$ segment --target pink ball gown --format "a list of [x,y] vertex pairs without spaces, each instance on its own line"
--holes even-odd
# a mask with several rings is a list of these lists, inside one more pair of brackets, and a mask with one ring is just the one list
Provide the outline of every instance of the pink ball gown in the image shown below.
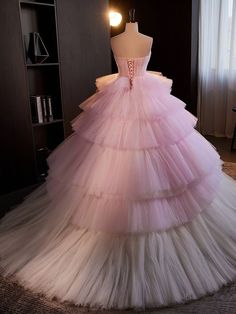
[[72,121],[73,134],[55,149],[47,160],[50,168],[46,182],[29,195],[21,204],[3,218],[0,223],[0,263],[3,275],[14,274],[21,284],[50,298],[56,296],[61,302],[70,301],[76,304],[96,308],[149,308],[184,302],[218,290],[221,286],[234,280],[236,276],[236,182],[221,171],[222,162],[214,147],[195,130],[196,118],[185,109],[185,103],[170,94],[170,80],[146,71],[150,55],[132,59],[115,57],[118,66],[119,74],[100,84],[98,91],[79,106],[85,110]]

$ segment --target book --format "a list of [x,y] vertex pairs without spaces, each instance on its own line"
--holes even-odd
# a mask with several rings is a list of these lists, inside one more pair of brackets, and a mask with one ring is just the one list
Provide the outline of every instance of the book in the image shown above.
[[48,116],[48,121],[53,121],[53,117],[52,104],[52,98],[51,96],[47,96],[47,102]]
[[39,95],[32,95],[34,96],[30,96],[30,103],[31,107],[32,121],[34,123],[42,123],[44,122],[43,115],[42,104],[41,100],[41,96]]
[[31,112],[32,116],[32,122],[35,123],[42,123],[49,122],[53,121],[54,117],[53,113],[52,100],[52,96],[48,95],[32,95],[34,96],[30,96]]
[[53,117],[52,102],[52,97],[48,95],[45,95],[43,96],[42,97],[43,114],[43,118],[44,122],[49,122],[53,121]]
[[43,122],[47,122],[48,120],[48,116],[47,101],[47,96],[43,96],[41,97],[42,101],[42,108],[43,118]]

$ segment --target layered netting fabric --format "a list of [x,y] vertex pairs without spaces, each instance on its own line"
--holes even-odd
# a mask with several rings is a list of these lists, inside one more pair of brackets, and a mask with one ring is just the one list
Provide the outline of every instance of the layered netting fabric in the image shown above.
[[72,121],[73,133],[51,153],[48,159],[49,173],[46,182],[29,195],[19,206],[7,214],[0,222],[0,265],[4,275],[14,275],[24,286],[44,294],[50,298],[57,297],[62,301],[70,301],[76,304],[98,308],[141,308],[156,307],[184,302],[215,291],[236,278],[236,182],[221,171],[222,162],[214,147],[195,130],[196,118],[185,109],[185,103],[170,94],[172,80],[145,70],[151,55],[141,58],[128,59],[116,57],[119,73],[99,80],[97,92],[79,105],[84,111]]

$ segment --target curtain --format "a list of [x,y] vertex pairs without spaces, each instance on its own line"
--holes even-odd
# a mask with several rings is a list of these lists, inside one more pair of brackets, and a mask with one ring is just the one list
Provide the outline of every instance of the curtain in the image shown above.
[[209,135],[231,137],[236,119],[236,113],[232,112],[232,108],[236,106],[236,0],[201,0],[200,5],[199,40],[199,75],[198,106],[198,114],[199,122],[198,127],[203,134]]

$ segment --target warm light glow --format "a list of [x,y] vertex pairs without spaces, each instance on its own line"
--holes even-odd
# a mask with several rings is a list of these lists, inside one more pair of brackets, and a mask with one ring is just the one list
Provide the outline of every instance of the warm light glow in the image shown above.
[[110,25],[113,26],[118,26],[120,24],[122,19],[122,15],[121,14],[117,12],[111,11],[110,13],[109,11],[109,15]]

